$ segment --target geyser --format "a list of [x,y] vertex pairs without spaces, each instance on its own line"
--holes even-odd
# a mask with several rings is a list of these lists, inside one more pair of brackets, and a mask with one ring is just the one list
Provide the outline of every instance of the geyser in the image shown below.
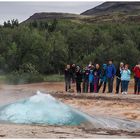
[[75,109],[55,99],[55,98],[48,94],[44,94],[38,91],[37,94],[29,98],[13,103],[0,107],[0,121],[16,123],[29,124],[38,124],[59,125],[75,125],[86,124],[86,126],[85,127],[90,125],[90,127],[96,128],[122,130],[132,131],[136,130],[140,130],[140,122],[138,121],[123,120],[123,119],[109,117],[99,116],[93,115],[95,116],[90,116]]
[[78,125],[87,121],[85,117],[79,114],[81,113],[77,111],[61,102],[60,102],[50,95],[48,94],[44,94],[39,91],[38,90],[37,94],[27,99],[26,99],[10,104],[0,107],[0,120],[7,121],[15,123],[34,124],[40,124],[59,125]]

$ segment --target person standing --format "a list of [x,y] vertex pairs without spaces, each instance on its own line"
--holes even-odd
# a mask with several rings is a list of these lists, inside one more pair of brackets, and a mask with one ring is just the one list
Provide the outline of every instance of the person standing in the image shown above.
[[72,83],[75,83],[75,78],[76,66],[75,64],[72,64],[71,68],[72,70]]
[[130,79],[131,72],[128,68],[128,64],[125,64],[125,67],[123,69],[122,68],[120,72],[121,74],[122,88],[122,94],[127,94],[128,90],[128,86]]
[[93,65],[91,60],[88,65],[88,69],[89,68]]
[[83,93],[88,93],[89,81],[89,68],[87,66],[83,71],[83,77],[82,75],[83,83]]
[[81,93],[81,88],[82,76],[82,72],[79,66],[77,66],[76,69],[76,87],[77,93]]
[[124,64],[125,63],[121,62],[116,72],[116,94],[120,93],[119,92],[120,86],[121,84],[121,93],[122,91],[121,79],[121,75],[120,71],[124,68]]
[[94,92],[97,93],[98,93],[99,83],[100,73],[101,73],[100,69],[100,65],[98,64],[96,64],[94,71]]
[[65,90],[66,92],[71,89],[71,82],[72,72],[70,68],[70,65],[68,63],[67,65],[64,72],[65,74]]
[[98,91],[98,93],[103,83],[103,89],[102,93],[104,93],[106,89],[107,77],[107,64],[103,64],[100,76],[100,81]]
[[89,80],[90,92],[91,94],[94,90],[94,74],[93,69],[90,69],[89,76]]
[[135,66],[132,71],[134,72],[134,83],[135,81],[134,88],[134,94],[138,94],[136,93],[140,94],[140,63],[139,61],[138,65]]
[[107,74],[108,88],[108,93],[112,93],[113,91],[113,87],[114,77],[116,73],[116,69],[112,61],[113,60],[109,60],[109,62],[107,63],[109,63],[107,67]]

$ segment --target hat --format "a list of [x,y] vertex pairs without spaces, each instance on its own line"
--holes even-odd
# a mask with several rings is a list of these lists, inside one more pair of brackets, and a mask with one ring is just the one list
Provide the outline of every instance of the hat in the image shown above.
[[75,67],[78,69],[80,69],[80,66]]
[[91,64],[89,64],[88,67],[91,67]]
[[107,67],[107,64],[104,64],[102,65],[104,69],[105,68]]

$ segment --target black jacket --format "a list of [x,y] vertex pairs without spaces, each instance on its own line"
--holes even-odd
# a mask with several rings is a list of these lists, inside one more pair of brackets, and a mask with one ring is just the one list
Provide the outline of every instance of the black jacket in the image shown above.
[[76,75],[75,79],[76,77],[76,82],[82,82],[82,74],[81,70],[77,71],[76,71],[75,75]]
[[83,72],[83,76],[82,77],[84,82],[88,82],[89,80],[89,75],[90,71],[88,70],[84,70]]
[[72,70],[70,69],[65,69],[65,73],[64,71],[65,75],[65,80],[69,80],[70,81],[72,77]]
[[101,71],[100,69],[96,69],[96,68],[93,70],[94,76],[99,77],[100,77]]
[[120,78],[121,78],[120,68],[119,66],[116,72],[116,76]]

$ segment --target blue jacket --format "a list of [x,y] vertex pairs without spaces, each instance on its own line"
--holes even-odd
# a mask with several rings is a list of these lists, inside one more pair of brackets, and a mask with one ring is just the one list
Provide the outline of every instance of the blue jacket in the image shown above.
[[93,83],[94,79],[94,77],[93,70],[90,70],[89,77],[89,83]]
[[100,76],[100,80],[103,82],[107,82],[107,65],[105,64],[103,64]]
[[108,65],[107,68],[107,77],[109,78],[113,78],[114,77],[116,73],[116,69],[114,65],[115,64],[110,64],[112,65]]
[[123,82],[123,80],[127,81],[131,81],[130,80],[131,71],[129,69],[127,70],[122,70],[120,71],[121,75],[121,79]]

